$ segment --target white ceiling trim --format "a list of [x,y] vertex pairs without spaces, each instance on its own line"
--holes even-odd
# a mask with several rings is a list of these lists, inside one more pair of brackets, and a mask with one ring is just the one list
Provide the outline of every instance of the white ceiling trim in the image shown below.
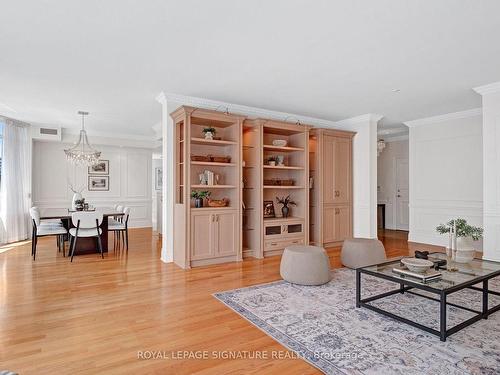
[[461,119],[478,116],[482,116],[482,108],[475,108],[473,109],[457,112],[441,115],[425,118],[404,122],[405,125],[411,128],[418,126],[427,125],[452,120]]
[[282,112],[236,104],[197,97],[162,92],[156,97],[157,101],[163,104],[169,102],[173,102],[196,107],[217,110],[226,110],[231,113],[242,114],[250,117],[272,119],[282,121],[295,122],[299,121],[303,124],[326,128],[341,128],[350,125],[370,121],[379,121],[383,116],[375,114],[367,114],[339,121],[333,121],[291,113]]
[[472,89],[481,95],[489,94],[493,93],[500,92],[500,82],[497,82],[493,83],[481,86]]

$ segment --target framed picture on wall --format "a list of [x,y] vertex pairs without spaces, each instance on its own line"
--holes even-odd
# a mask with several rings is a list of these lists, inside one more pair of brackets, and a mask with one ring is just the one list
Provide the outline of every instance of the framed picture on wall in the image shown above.
[[161,190],[163,185],[162,168],[163,167],[156,167],[155,170],[155,189],[157,190]]
[[263,216],[265,218],[273,218],[277,217],[275,215],[274,205],[273,201],[264,201],[263,204],[263,211],[264,209]]
[[109,160],[99,160],[97,164],[88,167],[88,174],[95,175],[109,175]]
[[109,176],[88,176],[88,191],[109,191]]

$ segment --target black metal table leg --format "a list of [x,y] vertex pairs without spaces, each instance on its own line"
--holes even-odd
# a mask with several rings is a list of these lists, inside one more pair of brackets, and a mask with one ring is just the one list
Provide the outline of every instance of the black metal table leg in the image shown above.
[[447,296],[445,292],[441,292],[440,295],[440,340],[444,342],[445,340],[446,342],[447,324],[447,319],[446,312],[447,306],[446,299]]
[[361,273],[359,269],[357,269],[356,272],[356,306],[357,308],[361,307],[360,303],[361,297]]
[[405,293],[405,287],[403,283],[400,283],[400,293],[403,294]]
[[483,319],[488,319],[488,299],[489,291],[488,284],[488,280],[484,280],[483,282],[482,299],[483,297],[482,306],[482,311]]

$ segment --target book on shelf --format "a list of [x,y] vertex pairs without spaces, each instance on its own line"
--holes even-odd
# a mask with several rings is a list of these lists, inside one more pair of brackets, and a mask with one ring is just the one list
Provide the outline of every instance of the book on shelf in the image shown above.
[[410,277],[418,279],[424,282],[425,282],[442,278],[442,273],[433,269],[428,270],[424,273],[420,273],[408,270],[406,267],[394,267],[393,272],[401,276],[410,276]]

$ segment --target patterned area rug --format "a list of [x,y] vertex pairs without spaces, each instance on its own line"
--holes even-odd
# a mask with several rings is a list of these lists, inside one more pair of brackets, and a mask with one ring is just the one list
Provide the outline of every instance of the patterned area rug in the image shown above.
[[[500,312],[493,313],[487,320],[482,320],[447,338],[447,342],[442,342],[435,336],[367,309],[355,307],[355,273],[350,269],[333,270],[331,282],[322,286],[301,286],[281,281],[213,294],[215,297],[296,354],[325,373],[334,374],[500,374]],[[439,323],[439,303],[425,298],[406,293],[395,295],[375,302],[379,307],[438,329]],[[397,284],[363,275],[363,293],[362,298],[397,288]],[[481,293],[468,290],[452,294],[448,300],[477,310],[481,310]],[[472,316],[468,311],[448,306],[448,329]],[[500,279],[490,281],[490,289],[500,291]],[[500,298],[490,296],[490,306],[500,303]]]

